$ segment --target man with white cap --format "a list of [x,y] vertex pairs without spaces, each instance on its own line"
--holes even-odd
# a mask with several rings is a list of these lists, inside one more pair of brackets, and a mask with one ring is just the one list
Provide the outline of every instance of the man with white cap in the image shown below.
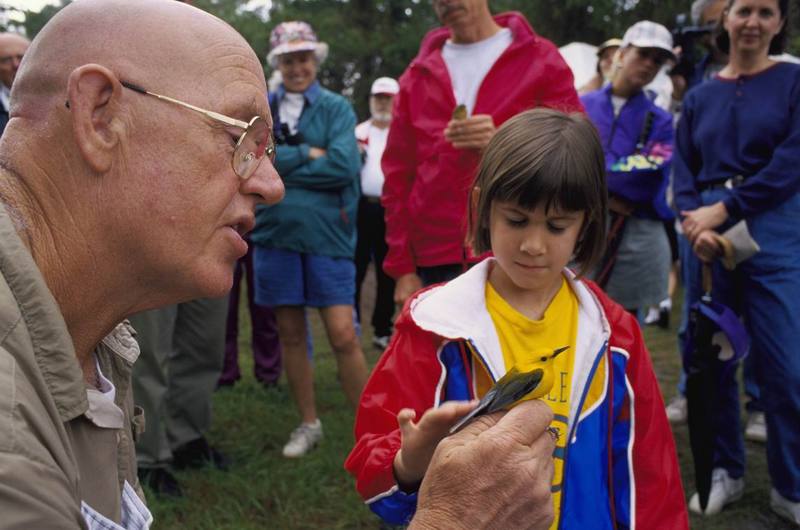
[[398,81],[389,77],[380,77],[373,82],[370,92],[369,105],[371,118],[359,124],[355,129],[355,133],[363,159],[361,174],[361,195],[357,218],[358,238],[355,257],[356,265],[356,308],[360,311],[360,301],[361,287],[370,261],[374,261],[376,277],[376,298],[371,323],[373,327],[373,345],[382,350],[386,348],[392,331],[392,318],[395,307],[393,298],[395,285],[394,280],[383,271],[382,264],[388,250],[385,239],[385,231],[384,208],[379,204],[384,181],[384,177],[381,167],[381,160],[388,136],[393,100],[399,89]]

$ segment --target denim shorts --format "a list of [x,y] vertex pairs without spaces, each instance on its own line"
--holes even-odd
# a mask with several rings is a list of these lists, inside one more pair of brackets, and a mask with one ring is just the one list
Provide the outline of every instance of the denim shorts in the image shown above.
[[255,299],[257,304],[267,306],[298,306],[327,307],[337,305],[353,305],[355,294],[355,265],[353,260],[348,258],[338,258],[263,247],[256,245],[254,253]]

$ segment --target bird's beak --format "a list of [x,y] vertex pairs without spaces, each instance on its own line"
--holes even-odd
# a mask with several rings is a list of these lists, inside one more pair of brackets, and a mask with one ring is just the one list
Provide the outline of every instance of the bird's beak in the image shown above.
[[555,358],[557,356],[561,353],[569,349],[569,346],[564,346],[566,347],[559,348],[553,351],[552,356],[551,354],[551,359]]

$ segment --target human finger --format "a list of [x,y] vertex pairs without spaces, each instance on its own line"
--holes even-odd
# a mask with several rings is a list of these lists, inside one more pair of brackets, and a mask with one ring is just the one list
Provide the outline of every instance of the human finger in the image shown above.
[[470,401],[453,401],[447,402],[439,407],[428,409],[417,424],[418,428],[425,430],[429,430],[446,431],[458,420],[468,413],[473,410],[478,403],[478,399]]
[[547,404],[540,400],[531,400],[519,404],[507,412],[499,412],[479,417],[453,436],[462,435],[466,437],[472,437],[477,436],[491,429],[493,436],[501,436],[508,435],[518,442],[529,446],[542,435],[551,422],[553,417],[552,411]]
[[405,408],[398,411],[397,417],[398,425],[401,431],[404,435],[410,429],[414,427],[413,421],[416,417],[416,413],[413,409]]

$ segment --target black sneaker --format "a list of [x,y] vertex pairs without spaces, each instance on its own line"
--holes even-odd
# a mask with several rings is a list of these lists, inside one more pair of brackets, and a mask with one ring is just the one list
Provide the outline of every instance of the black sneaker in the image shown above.
[[158,496],[177,498],[183,496],[182,489],[176,478],[170,471],[165,468],[139,468],[138,473],[140,483],[150,489]]
[[181,470],[191,468],[195,469],[204,467],[208,465],[212,465],[219,470],[226,471],[229,467],[229,461],[227,457],[213,447],[209,445],[205,437],[201,437],[184,444],[173,451],[173,465],[176,469]]

